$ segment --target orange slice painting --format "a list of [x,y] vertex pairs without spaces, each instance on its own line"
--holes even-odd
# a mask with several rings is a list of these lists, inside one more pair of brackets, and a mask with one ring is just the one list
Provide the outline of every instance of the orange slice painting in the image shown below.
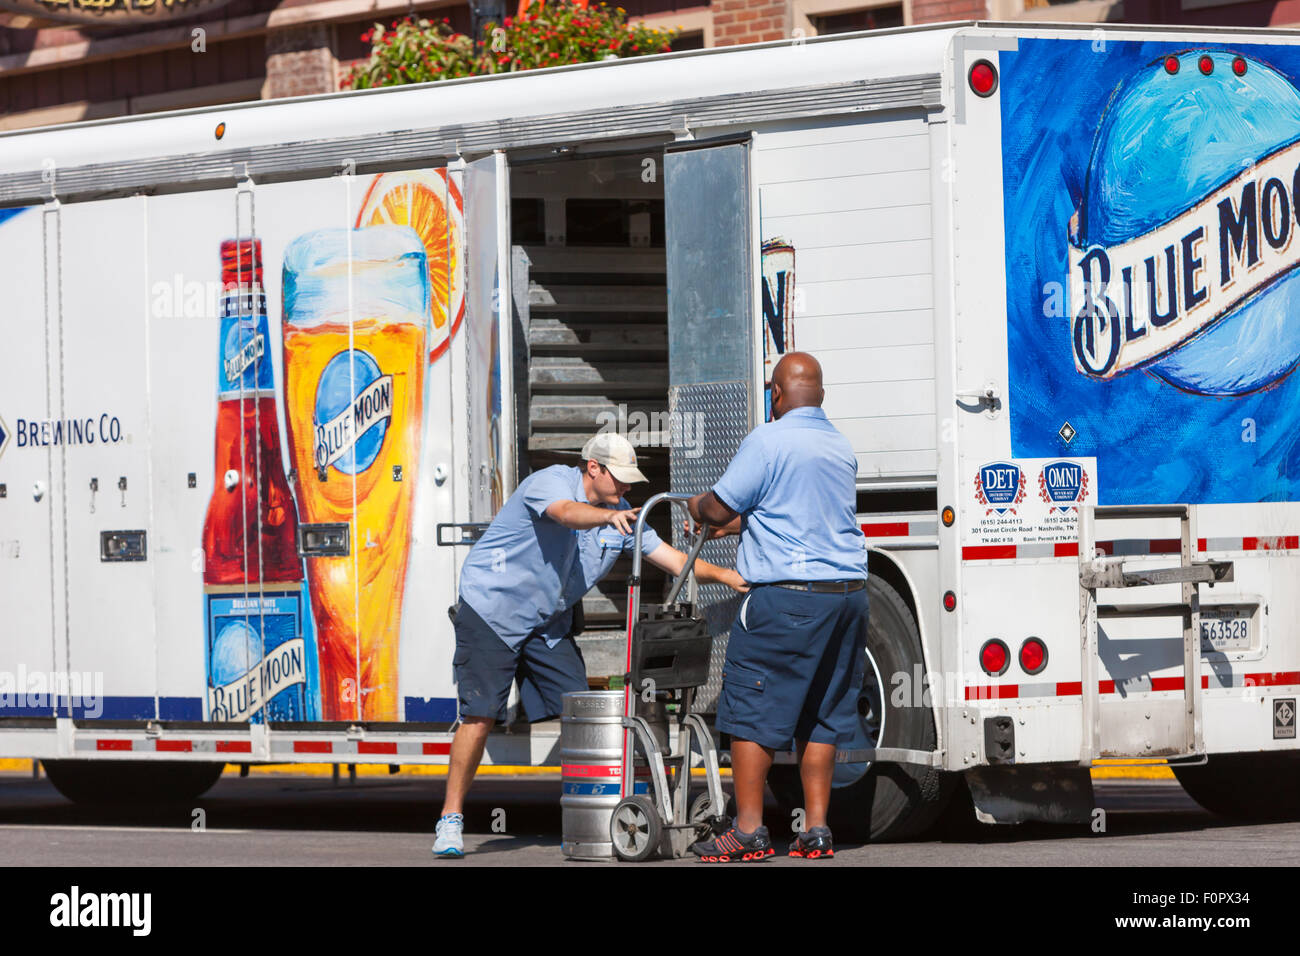
[[429,358],[430,364],[446,351],[453,336],[458,330],[465,314],[464,237],[463,202],[458,188],[448,177],[444,168],[379,174],[375,176],[363,200],[357,220],[357,227],[385,224],[410,226],[419,234],[425,245],[430,280],[432,326],[429,331]]

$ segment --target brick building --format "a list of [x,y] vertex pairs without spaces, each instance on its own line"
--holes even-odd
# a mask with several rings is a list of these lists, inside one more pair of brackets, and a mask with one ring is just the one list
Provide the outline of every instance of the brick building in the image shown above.
[[[228,0],[210,0],[189,19],[176,16],[182,5],[206,0],[169,0],[170,19],[150,20],[88,25],[65,24],[13,9],[73,9],[68,0],[0,0],[0,130],[255,99],[335,91],[348,67],[369,54],[360,37],[375,21],[388,21],[412,13],[449,18],[460,31],[470,30],[471,12],[466,0]],[[803,36],[968,19],[1205,24],[1267,26],[1300,25],[1300,0],[852,0],[635,0],[622,0],[631,17],[655,26],[681,28],[675,49],[722,46]],[[117,0],[124,5],[145,6],[140,0]]]

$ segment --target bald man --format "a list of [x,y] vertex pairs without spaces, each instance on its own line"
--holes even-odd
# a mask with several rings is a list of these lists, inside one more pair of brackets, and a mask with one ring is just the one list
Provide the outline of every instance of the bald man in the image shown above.
[[758,862],[776,853],[761,817],[764,788],[775,750],[797,746],[805,802],[806,828],[789,847],[790,856],[817,859],[833,857],[832,838],[826,820],[837,743],[847,744],[858,728],[857,700],[862,681],[867,621],[867,550],[855,516],[857,463],[849,441],[830,423],[821,407],[824,397],[821,367],[813,356],[795,351],[784,356],[774,370],[771,390],[773,421],[750,432],[716,486],[688,502],[692,519],[740,536],[737,571],[753,588],[742,602],[730,635],[718,708],[717,729],[732,735],[731,756],[737,815],[730,830],[691,849],[706,862]]

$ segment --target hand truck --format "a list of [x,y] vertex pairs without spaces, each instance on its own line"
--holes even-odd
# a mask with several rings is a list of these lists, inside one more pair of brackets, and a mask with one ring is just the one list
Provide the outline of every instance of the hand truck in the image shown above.
[[[635,525],[635,548],[628,594],[627,667],[624,677],[624,700],[621,797],[611,816],[610,835],[617,858],[636,863],[658,855],[669,858],[683,857],[695,841],[723,831],[729,824],[720,778],[718,752],[704,719],[691,711],[695,689],[707,681],[713,640],[705,620],[695,615],[693,603],[676,601],[685,583],[693,577],[695,562],[708,535],[708,525],[702,526],[664,605],[643,605],[640,598],[643,529],[650,510],[663,500],[685,509],[689,495],[662,493],[652,496],[641,509]],[[676,704],[677,749],[660,745],[645,718],[635,714],[638,695]],[[703,758],[707,789],[688,806],[693,742]],[[635,758],[638,750],[649,768],[649,794],[635,793]]]

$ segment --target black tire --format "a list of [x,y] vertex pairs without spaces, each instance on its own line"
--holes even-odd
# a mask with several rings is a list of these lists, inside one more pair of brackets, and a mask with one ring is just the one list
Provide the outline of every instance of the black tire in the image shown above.
[[724,792],[725,805],[717,811],[713,806],[707,790],[693,797],[688,806],[688,822],[697,824],[697,829],[701,834],[700,839],[707,839],[711,836],[717,836],[726,830],[735,814],[735,796]]
[[[890,584],[874,575],[868,579],[869,615],[866,664],[860,711],[866,736],[875,741],[878,725],[875,707],[884,706],[883,740],[876,741],[876,746],[934,751],[937,737],[930,706],[915,706],[924,688],[911,688],[916,674],[925,673],[918,626],[906,602]],[[927,829],[940,815],[956,780],[934,768],[910,765],[873,763],[869,765],[838,766],[827,819],[836,837],[877,842],[906,839]],[[804,804],[797,766],[776,765],[768,775],[769,787],[787,815]],[[892,675],[906,675],[906,681],[898,689]],[[896,696],[905,698],[902,704],[895,703]]]
[[957,772],[945,773],[945,777],[950,778],[950,793],[942,812],[934,822],[923,834],[926,838],[950,842],[972,842],[988,836],[995,829],[978,821],[972,796],[964,774]]
[[94,806],[112,806],[181,803],[194,800],[210,789],[221,776],[226,764],[213,762],[165,762],[125,761],[101,762],[60,760],[41,762],[49,781],[62,795],[79,804]]
[[1211,813],[1239,820],[1264,820],[1293,819],[1300,815],[1300,805],[1290,796],[1300,790],[1300,754],[1288,752],[1271,754],[1247,753],[1209,755],[1207,763],[1197,766],[1173,766],[1174,774],[1189,796]]

